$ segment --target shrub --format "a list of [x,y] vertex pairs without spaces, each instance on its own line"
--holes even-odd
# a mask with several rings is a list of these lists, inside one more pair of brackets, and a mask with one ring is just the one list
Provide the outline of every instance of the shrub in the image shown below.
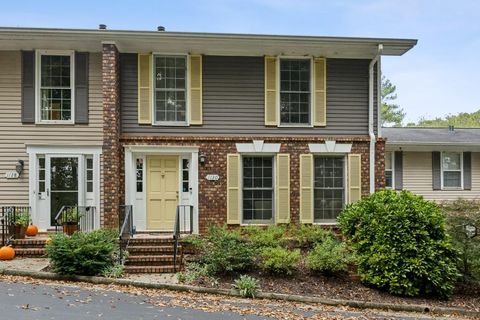
[[206,244],[205,240],[201,237],[198,235],[188,235],[188,236],[181,238],[181,244],[187,247],[190,246],[191,249],[195,252],[199,252],[203,250]]
[[317,244],[312,251],[310,251],[307,257],[307,265],[310,270],[326,273],[334,273],[342,271],[347,271],[349,264],[353,261],[352,257],[345,244],[331,237],[327,237],[323,242]]
[[293,250],[289,250],[284,248],[279,247],[271,248],[268,247],[263,249],[261,253],[261,267],[265,270],[274,273],[291,275],[296,268],[298,263],[300,259],[300,249]]
[[50,260],[51,266],[54,272],[64,275],[97,275],[106,269],[113,266],[117,262],[118,246],[118,232],[111,230],[102,229],[86,233],[76,232],[71,236],[67,236],[63,234],[54,235],[50,244],[46,246],[47,255]]
[[237,231],[231,231],[224,227],[213,226],[208,229],[206,237],[206,244],[201,253],[198,261],[208,266],[209,272],[211,274],[225,273],[245,270],[253,265],[256,252],[255,248],[249,243],[243,240],[239,232]]
[[315,246],[316,244],[321,242],[327,239],[327,238],[331,238],[335,237],[332,231],[326,230],[320,226],[314,225],[300,224],[302,225],[296,225],[290,228],[290,235],[298,242],[301,247],[306,247],[310,248]]
[[255,296],[257,292],[260,288],[258,280],[256,278],[246,275],[241,275],[240,278],[239,278],[234,281],[233,288],[239,291],[241,295],[241,296],[255,298]]
[[194,262],[190,262],[185,265],[185,271],[177,273],[177,278],[179,282],[183,283],[190,284],[196,281],[208,282],[212,284],[217,284],[218,280],[212,277],[209,271],[208,265],[201,264]]
[[435,203],[425,200],[421,197],[406,191],[398,193],[391,190],[381,190],[354,204],[347,206],[339,217],[339,224],[343,233],[352,243],[355,250],[359,275],[364,283],[387,290],[393,294],[413,296],[421,294],[430,294],[447,297],[452,293],[455,280],[458,275],[456,266],[457,254],[446,231],[444,217],[440,209]]
[[[452,236],[453,242],[455,247],[459,252],[458,268],[462,275],[464,280],[480,280],[480,202],[459,199],[455,201],[444,205],[444,209],[447,214],[447,223],[449,232]],[[476,236],[473,228],[477,230]]]
[[110,278],[119,278],[123,276],[124,272],[124,267],[122,264],[116,263],[113,265],[109,266],[102,270],[101,274],[103,277]]
[[259,247],[274,247],[281,246],[285,244],[287,240],[285,236],[285,232],[286,228],[284,226],[272,225],[265,228],[254,226],[248,226],[243,229],[246,235],[248,240],[251,241],[254,246]]

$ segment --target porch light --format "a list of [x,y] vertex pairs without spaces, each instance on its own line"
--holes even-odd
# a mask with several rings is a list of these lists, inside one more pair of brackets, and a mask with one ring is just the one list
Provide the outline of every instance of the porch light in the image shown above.
[[206,155],[203,153],[202,152],[199,156],[199,161],[201,165],[205,165],[207,158],[206,160]]
[[16,171],[20,176],[23,171],[24,167],[24,161],[22,160],[18,160],[17,164],[16,165]]

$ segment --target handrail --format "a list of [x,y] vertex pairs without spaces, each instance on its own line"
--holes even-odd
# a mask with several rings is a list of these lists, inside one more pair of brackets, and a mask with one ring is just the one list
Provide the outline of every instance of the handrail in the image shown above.
[[119,263],[123,265],[124,261],[124,252],[127,251],[130,240],[133,237],[135,230],[133,223],[133,205],[121,205],[119,213]]
[[[193,205],[177,205],[176,210],[175,220],[173,233],[174,247],[174,253],[173,251],[174,257],[174,272],[176,272],[177,268],[178,243],[182,233],[193,233]],[[181,213],[183,213],[183,232],[181,229]],[[186,215],[186,208],[190,209],[189,210],[189,218],[187,222]],[[188,230],[184,227],[189,224]]]
[[93,231],[95,227],[96,207],[92,206],[71,206],[64,205],[60,209],[55,217],[54,221],[55,225],[55,231],[58,232],[58,228],[62,225],[69,224],[76,225],[76,231],[83,232],[88,232]]
[[1,215],[0,219],[2,235],[2,246],[8,245],[11,240],[15,238],[14,224],[17,219],[17,215],[22,214],[28,214],[29,218],[29,222],[31,218],[30,215],[31,208],[28,206],[1,206]]

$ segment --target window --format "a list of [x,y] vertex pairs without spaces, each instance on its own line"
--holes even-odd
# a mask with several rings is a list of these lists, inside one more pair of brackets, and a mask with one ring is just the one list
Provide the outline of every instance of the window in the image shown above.
[[462,163],[462,153],[458,152],[442,152],[442,174],[443,188],[462,188],[462,177],[463,173],[462,172],[463,168]]
[[39,53],[39,79],[39,103],[39,111],[38,120],[48,122],[73,122],[73,53],[61,54],[50,54],[46,53]]
[[188,192],[190,191],[189,182],[189,165],[190,161],[187,159],[182,159],[182,192]]
[[394,152],[386,152],[385,155],[385,187],[390,189],[393,188],[393,178]]
[[311,59],[280,59],[280,123],[283,125],[310,125],[310,115],[311,87],[310,83],[311,75]]
[[45,164],[45,157],[43,156],[39,156],[38,159],[38,193],[42,193],[45,192],[46,188],[45,181],[46,181]]
[[273,223],[273,201],[274,197],[273,180],[273,157],[243,157],[243,219],[244,223]]
[[93,157],[91,156],[87,156],[86,159],[86,192],[93,192]]
[[155,56],[155,103],[154,118],[156,123],[186,124],[186,74],[187,70],[186,65],[186,56]]
[[136,161],[136,192],[143,192],[143,158],[137,158]]
[[317,222],[336,222],[337,217],[343,208],[345,203],[345,176],[344,163],[345,161],[343,156],[316,156],[314,159],[314,220]]

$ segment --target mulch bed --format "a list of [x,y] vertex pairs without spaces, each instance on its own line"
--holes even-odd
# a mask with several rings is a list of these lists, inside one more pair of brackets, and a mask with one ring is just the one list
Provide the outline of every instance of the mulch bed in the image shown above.
[[[480,284],[473,284],[459,283],[456,287],[454,295],[448,300],[442,300],[430,297],[406,297],[394,296],[382,291],[367,287],[358,280],[354,279],[347,274],[331,275],[327,276],[323,275],[312,275],[306,270],[300,270],[291,276],[276,276],[260,271],[245,273],[256,278],[260,281],[261,290],[265,292],[271,292],[321,297],[331,299],[361,300],[365,301],[386,303],[427,305],[441,307],[449,307],[464,308],[469,310],[480,311]],[[218,277],[218,284],[214,284],[206,281],[196,281],[195,285],[210,287],[217,286],[221,288],[230,289],[235,279],[239,278],[239,274],[234,274]]]

